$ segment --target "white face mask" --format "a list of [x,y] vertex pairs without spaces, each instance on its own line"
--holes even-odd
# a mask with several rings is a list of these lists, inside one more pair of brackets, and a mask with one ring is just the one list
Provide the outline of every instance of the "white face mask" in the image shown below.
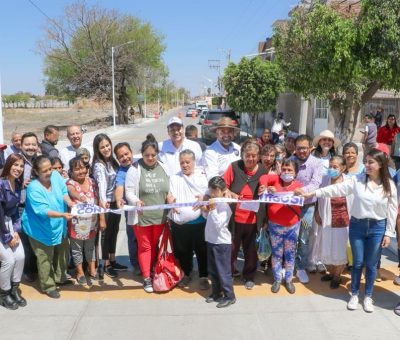
[[292,182],[294,180],[295,176],[293,174],[283,173],[280,176],[280,178],[283,180],[281,181],[287,182],[285,183]]

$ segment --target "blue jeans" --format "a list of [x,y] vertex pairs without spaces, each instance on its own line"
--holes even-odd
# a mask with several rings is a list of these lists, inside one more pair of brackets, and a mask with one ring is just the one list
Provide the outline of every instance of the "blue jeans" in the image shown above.
[[309,247],[309,241],[310,231],[312,227],[313,218],[314,216],[315,204],[310,205],[302,206],[302,218],[307,222],[308,226],[306,229],[302,224],[300,227],[297,250],[296,261],[296,266],[297,270],[304,270],[308,267]]
[[[133,228],[133,226],[131,225],[126,224],[126,230],[128,246],[128,250],[130,263],[133,267],[137,268],[139,267],[138,260],[138,250],[137,241]],[[127,212],[125,212],[125,218],[127,222]]]
[[363,267],[366,266],[366,272],[365,277],[366,281],[365,288],[365,296],[371,297],[373,292],[373,287],[377,272],[377,265],[379,261],[382,249],[381,245],[386,228],[386,219],[382,220],[366,219],[358,219],[351,216],[349,231],[349,237],[353,258],[351,289],[352,295],[358,295],[359,293],[360,281]]

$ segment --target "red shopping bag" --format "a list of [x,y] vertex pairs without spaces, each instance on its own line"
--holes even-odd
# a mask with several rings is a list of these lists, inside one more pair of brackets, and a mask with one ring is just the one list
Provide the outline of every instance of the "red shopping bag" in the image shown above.
[[169,226],[165,226],[161,239],[158,255],[154,271],[153,286],[154,291],[159,292],[165,292],[170,290],[176,286],[184,276],[183,272],[180,268],[174,256],[172,251],[172,247],[170,237]]

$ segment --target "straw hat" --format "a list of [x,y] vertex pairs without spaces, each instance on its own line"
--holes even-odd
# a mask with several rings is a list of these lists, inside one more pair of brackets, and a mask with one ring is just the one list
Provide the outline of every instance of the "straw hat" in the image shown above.
[[334,142],[334,147],[337,148],[341,145],[341,141],[335,137],[333,133],[329,130],[325,130],[321,132],[320,133],[318,136],[314,137],[313,142],[314,146],[317,147],[321,139],[326,138],[332,139]]
[[230,128],[238,130],[240,130],[240,129],[231,118],[227,117],[223,117],[221,118],[220,118],[216,126],[214,126],[211,128],[210,129],[211,131],[215,131],[219,128]]

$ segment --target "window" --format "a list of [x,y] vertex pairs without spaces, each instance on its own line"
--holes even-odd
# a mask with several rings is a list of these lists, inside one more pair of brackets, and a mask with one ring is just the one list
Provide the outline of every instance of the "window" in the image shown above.
[[328,118],[329,108],[330,108],[329,101],[326,99],[320,99],[316,98],[315,101],[315,118],[318,119],[326,119]]

